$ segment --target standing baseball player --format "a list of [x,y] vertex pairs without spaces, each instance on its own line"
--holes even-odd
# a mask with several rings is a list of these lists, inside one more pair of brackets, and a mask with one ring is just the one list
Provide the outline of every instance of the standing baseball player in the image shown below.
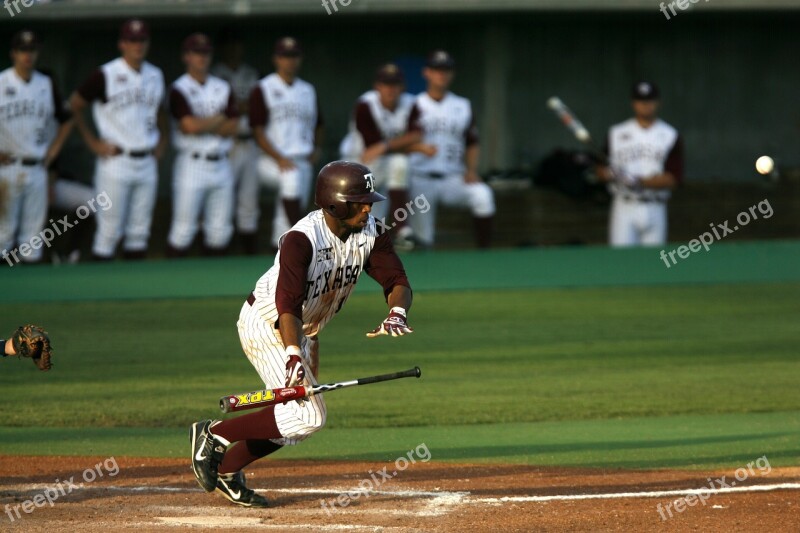
[[[372,172],[362,164],[338,161],[327,165],[320,171],[316,186],[315,203],[321,208],[307,215],[280,238],[280,248],[273,265],[260,279],[242,308],[237,325],[243,350],[268,389],[317,382],[319,333],[341,308],[354,288],[361,273],[365,272],[381,284],[390,311],[388,317],[375,329],[367,333],[368,338],[383,335],[400,336],[412,332],[405,318],[412,302],[412,292],[402,264],[395,252],[388,232],[380,233],[375,220],[370,214],[372,204],[386,199],[375,191]],[[287,445],[295,445],[323,427],[326,419],[326,406],[320,395],[308,399],[270,406],[253,413],[224,421],[200,421],[191,427],[192,465],[197,481],[208,493],[216,489],[232,502],[242,506],[267,507],[267,500],[244,486],[243,467]]]
[[427,90],[417,96],[409,121],[409,131],[420,131],[423,136],[423,143],[435,146],[436,151],[434,156],[418,153],[411,154],[411,194],[413,198],[423,194],[432,207],[425,213],[420,212],[411,217],[411,225],[418,240],[428,247],[434,245],[437,202],[451,206],[468,207],[473,216],[477,247],[488,248],[491,243],[493,218],[495,213],[494,195],[490,187],[482,181],[477,172],[480,152],[479,141],[470,102],[465,98],[456,95],[449,91],[454,77],[455,62],[448,52],[438,49],[429,55],[423,75],[427,83]]
[[[127,259],[143,259],[146,255],[157,186],[157,159],[163,154],[167,140],[167,116],[163,109],[165,90],[163,72],[145,60],[149,47],[150,32],[147,25],[141,20],[133,19],[122,24],[118,45],[122,56],[100,66],[71,97],[71,107],[75,115],[75,122],[87,146],[98,156],[95,173],[95,189],[108,194],[114,208],[97,214],[97,229],[93,245],[93,254],[97,260],[110,260],[114,258],[117,245],[124,235],[123,253]],[[85,119],[83,110],[92,103],[94,121],[98,135],[93,134]]]
[[608,183],[609,190],[613,197],[609,226],[609,238],[611,246],[622,247],[643,245],[648,246],[664,245],[667,235],[667,215],[666,204],[671,195],[671,191],[682,181],[684,172],[683,143],[675,128],[658,118],[659,90],[654,83],[643,81],[635,84],[632,89],[632,103],[634,117],[610,128],[607,140],[607,150],[610,165],[598,167],[598,178]]
[[273,59],[276,71],[262,79],[250,94],[250,124],[257,144],[263,153],[258,162],[258,167],[261,178],[268,186],[278,189],[272,233],[272,246],[277,249],[279,237],[301,218],[310,190],[312,175],[312,166],[322,140],[323,121],[319,111],[316,92],[313,86],[298,77],[302,59],[302,50],[299,42],[291,37],[283,37],[275,43]]
[[[395,229],[395,247],[408,251],[414,247],[413,232],[404,220],[394,220],[393,213],[404,208],[408,198],[409,152],[419,152],[431,157],[437,152],[434,146],[421,143],[422,135],[420,131],[407,131],[410,114],[414,104],[414,96],[404,92],[405,80],[403,72],[396,64],[388,63],[380,66],[376,73],[373,89],[363,94],[355,105],[348,133],[340,145],[340,151],[343,158],[349,160],[357,160],[374,169],[376,176],[376,188],[389,198],[388,206],[389,220],[385,223]],[[382,204],[373,210],[373,216],[380,220],[386,217],[388,207]]]
[[258,84],[259,78],[256,69],[244,63],[244,46],[240,37],[231,31],[225,31],[218,42],[221,61],[212,68],[212,74],[226,81],[231,85],[237,103],[240,119],[233,146],[229,156],[235,187],[235,218],[236,228],[245,253],[252,256],[257,253],[257,234],[260,211],[259,206],[259,179],[256,164],[259,152],[249,126],[249,96],[254,87]]
[[[14,34],[11,44],[12,66],[0,73],[0,248],[4,254],[16,244],[28,244],[20,255],[22,261],[34,263],[42,260],[42,244],[33,239],[43,230],[46,220],[48,192],[47,166],[56,158],[71,130],[72,122],[64,108],[62,99],[52,79],[35,70],[38,54],[38,38],[33,32],[26,30]],[[52,125],[56,121],[60,124],[54,135]]]
[[206,255],[221,255],[225,253],[233,232],[233,203],[234,183],[228,156],[238,124],[238,112],[231,85],[219,78],[209,74],[212,50],[211,40],[203,33],[194,33],[184,40],[182,50],[187,72],[175,81],[170,90],[169,105],[173,121],[173,140],[178,153],[175,160],[173,176],[173,218],[168,240],[168,254],[172,257],[181,257],[187,254],[198,231],[198,218],[203,217],[203,250]]

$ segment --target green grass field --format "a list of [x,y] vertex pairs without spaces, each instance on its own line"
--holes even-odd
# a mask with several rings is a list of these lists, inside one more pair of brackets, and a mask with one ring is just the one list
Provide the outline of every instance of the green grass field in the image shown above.
[[[436,460],[640,468],[737,466],[766,454],[773,466],[800,465],[800,361],[797,350],[800,283],[754,284],[501,290],[418,291],[410,317],[415,334],[401,339],[367,339],[363,334],[383,318],[385,306],[375,293],[357,293],[321,336],[321,381],[332,381],[421,366],[424,377],[326,394],[329,411],[328,428],[301,445],[281,452],[281,457],[340,459],[392,457],[425,441]],[[180,456],[186,453],[188,424],[197,419],[217,416],[218,397],[261,387],[258,377],[240,350],[235,323],[243,298],[220,298],[74,302],[14,305],[14,315],[45,325],[56,334],[54,371],[40,375],[29,361],[1,361],[0,453]]]

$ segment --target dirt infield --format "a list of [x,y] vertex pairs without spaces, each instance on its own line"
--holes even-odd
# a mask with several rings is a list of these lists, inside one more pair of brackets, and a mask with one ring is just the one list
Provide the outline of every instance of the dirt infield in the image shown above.
[[[263,461],[247,471],[248,485],[264,493],[274,506],[269,509],[244,509],[233,506],[217,494],[207,494],[198,488],[186,460],[139,458],[41,457],[0,456],[0,531],[62,531],[173,530],[190,527],[222,531],[297,530],[345,531],[607,531],[692,530],[715,531],[800,531],[800,468],[774,469],[766,476],[757,471],[745,480],[730,487],[730,492],[704,492],[703,499],[687,498],[682,512],[676,512],[674,502],[685,497],[679,491],[706,488],[723,475],[725,484],[735,483],[734,472],[643,471],[548,468],[513,465],[460,465],[420,461],[407,465],[394,463],[285,461]],[[671,515],[664,509],[672,502]]]

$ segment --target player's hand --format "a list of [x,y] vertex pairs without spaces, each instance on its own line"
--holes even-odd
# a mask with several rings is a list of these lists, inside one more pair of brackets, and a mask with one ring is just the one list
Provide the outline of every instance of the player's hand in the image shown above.
[[370,163],[379,157],[380,157],[386,153],[388,145],[384,141],[379,143],[375,143],[364,151],[361,157],[361,160],[365,165]]
[[98,156],[101,157],[109,157],[120,154],[122,149],[101,139],[97,139],[91,143],[90,149]]
[[284,157],[280,157],[277,161],[278,166],[281,171],[289,171],[295,169],[296,167],[293,161]]
[[382,335],[390,335],[393,337],[402,336],[406,334],[413,333],[413,329],[409,326],[407,322],[405,309],[398,307],[393,307],[390,311],[389,316],[382,322],[380,326],[367,333],[367,337],[372,338]]
[[[288,358],[286,364],[285,386],[288,387],[302,386],[304,384],[305,374],[305,368],[301,357],[300,356],[300,349],[296,346],[289,346],[287,349]],[[304,401],[298,398],[297,402],[302,408],[304,405]]]
[[634,175],[625,171],[619,170],[614,171],[614,180],[621,185],[633,189],[637,189],[641,187],[642,178]]
[[11,155],[5,152],[0,152],[0,165],[4,165],[9,163],[12,159]]
[[479,183],[482,181],[479,175],[474,171],[468,170],[464,175],[464,182],[469,184],[472,183]]
[[614,174],[610,167],[606,165],[597,165],[595,168],[595,174],[600,181],[606,183],[614,180]]
[[428,157],[434,157],[437,152],[437,146],[430,144],[420,144],[418,148],[419,152],[423,154]]

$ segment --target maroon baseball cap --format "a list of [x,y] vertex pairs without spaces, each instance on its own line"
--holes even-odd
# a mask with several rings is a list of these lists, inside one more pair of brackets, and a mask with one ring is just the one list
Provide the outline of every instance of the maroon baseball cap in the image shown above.
[[123,23],[120,29],[120,39],[126,41],[144,41],[150,38],[149,26],[143,21],[139,19],[130,19]]
[[21,30],[12,36],[11,47],[14,50],[33,51],[38,49],[40,43],[38,37],[33,31],[27,30]]
[[193,52],[201,54],[209,54],[213,51],[213,47],[211,41],[208,36],[202,33],[194,33],[185,38],[182,45],[183,52]]
[[451,70],[455,68],[455,60],[447,51],[439,49],[441,50],[435,50],[429,54],[425,65],[429,68],[444,70]]
[[381,83],[394,85],[403,84],[405,81],[404,74],[398,65],[390,62],[379,67],[376,72],[375,81]]
[[275,55],[291,57],[297,57],[302,55],[302,48],[298,40],[292,37],[287,36],[279,39],[275,42],[274,53]]
[[631,90],[631,96],[633,100],[658,100],[660,96],[659,88],[653,83],[648,81],[641,81],[634,84]]

